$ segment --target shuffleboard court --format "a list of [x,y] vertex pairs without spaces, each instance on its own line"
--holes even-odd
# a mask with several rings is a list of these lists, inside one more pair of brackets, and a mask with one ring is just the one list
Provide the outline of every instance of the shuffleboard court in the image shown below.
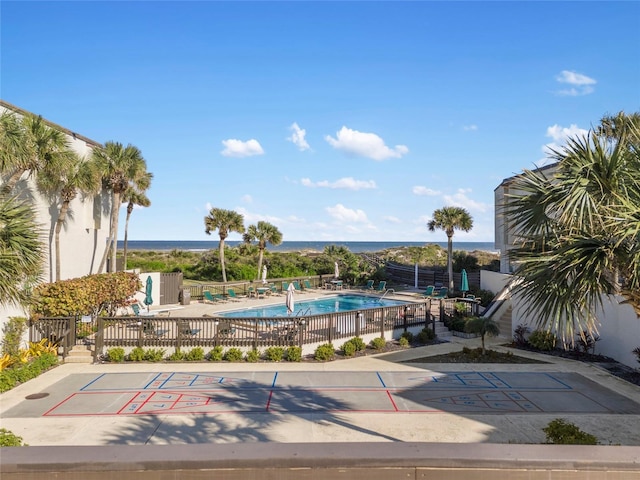
[[640,404],[610,390],[576,373],[564,372],[456,372],[450,373],[416,372],[329,372],[276,371],[268,372],[189,373],[171,372],[106,373],[101,375],[72,374],[51,386],[46,397],[35,400],[25,400],[2,414],[4,418],[39,417],[194,414],[199,415],[337,412],[364,413],[436,413],[447,412],[464,414],[557,413],[640,414]]

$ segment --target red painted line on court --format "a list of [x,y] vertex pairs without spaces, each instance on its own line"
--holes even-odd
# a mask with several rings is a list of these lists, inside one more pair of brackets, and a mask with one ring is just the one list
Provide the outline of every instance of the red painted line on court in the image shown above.
[[270,390],[268,399],[266,404],[266,408],[265,411],[270,411],[270,406],[273,394],[273,390]]
[[386,390],[387,395],[395,411],[398,412],[399,410],[389,390]]

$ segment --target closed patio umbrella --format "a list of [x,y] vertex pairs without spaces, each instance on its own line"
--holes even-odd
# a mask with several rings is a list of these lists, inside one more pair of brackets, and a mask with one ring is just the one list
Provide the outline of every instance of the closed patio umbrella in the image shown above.
[[146,281],[145,292],[144,304],[147,305],[148,311],[150,305],[153,304],[152,293],[152,280],[150,276],[148,276]]
[[267,267],[265,264],[262,269],[262,283],[265,284],[267,283]]
[[290,283],[287,290],[285,302],[287,309],[289,315],[293,314],[294,308],[294,296],[295,288],[293,284],[294,283]]
[[460,289],[462,293],[469,291],[468,278],[468,277],[467,273],[465,269],[462,269],[461,276],[461,287]]
[[334,277],[337,279],[339,276],[339,266],[337,261],[335,262],[334,263]]

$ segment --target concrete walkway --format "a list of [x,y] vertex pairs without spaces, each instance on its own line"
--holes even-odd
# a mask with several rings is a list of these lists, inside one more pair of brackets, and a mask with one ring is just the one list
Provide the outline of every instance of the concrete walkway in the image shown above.
[[369,442],[544,443],[542,428],[555,418],[561,417],[596,435],[602,444],[640,446],[640,388],[618,379],[598,367],[563,359],[519,351],[515,354],[551,363],[522,365],[402,363],[406,360],[459,350],[463,345],[476,347],[480,341],[455,339],[451,342],[397,352],[323,363],[266,363],[96,364],[64,364],[0,396],[0,425],[21,436],[29,445],[188,444],[252,442]]

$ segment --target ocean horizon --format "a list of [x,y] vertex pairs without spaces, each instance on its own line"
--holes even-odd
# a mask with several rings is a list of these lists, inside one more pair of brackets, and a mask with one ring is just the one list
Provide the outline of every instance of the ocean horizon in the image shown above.
[[[311,251],[322,252],[326,246],[334,245],[347,247],[352,253],[375,252],[390,248],[407,247],[419,247],[434,244],[446,249],[448,242],[405,242],[383,241],[285,241],[278,246],[268,245],[266,250],[274,252]],[[128,250],[144,250],[167,251],[173,250],[200,251],[205,251],[218,248],[219,242],[215,240],[209,241],[158,240],[128,240]],[[493,242],[457,242],[453,241],[453,250],[498,252]],[[242,241],[226,241],[225,245],[233,247],[243,243]],[[119,239],[118,244],[118,250],[124,249],[124,242]]]

